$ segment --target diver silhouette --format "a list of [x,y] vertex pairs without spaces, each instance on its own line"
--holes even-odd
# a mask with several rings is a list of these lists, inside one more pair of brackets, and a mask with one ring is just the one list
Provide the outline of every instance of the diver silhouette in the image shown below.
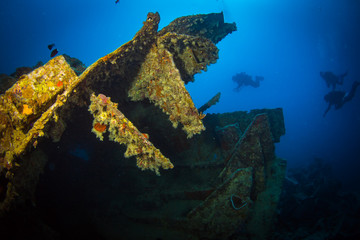
[[239,73],[241,74],[237,74],[232,77],[232,79],[238,86],[233,90],[238,91],[243,87],[241,86],[251,86],[255,88],[258,88],[260,85],[260,81],[264,81],[264,77],[260,76],[255,76],[255,80],[249,75],[244,72]]
[[326,83],[328,88],[331,86],[334,91],[336,87],[336,84],[342,85],[344,80],[344,77],[347,76],[347,72],[346,72],[343,74],[339,75],[335,75],[334,73],[328,71],[326,72],[320,72],[320,76],[324,79]]
[[326,110],[323,115],[324,118],[328,112],[331,108],[332,105],[334,105],[336,110],[340,109],[346,102],[351,101],[355,94],[357,88],[360,84],[360,82],[356,81],[352,84],[352,86],[350,92],[347,93],[343,91],[337,91],[333,90],[324,96],[324,100],[329,104],[327,109]]

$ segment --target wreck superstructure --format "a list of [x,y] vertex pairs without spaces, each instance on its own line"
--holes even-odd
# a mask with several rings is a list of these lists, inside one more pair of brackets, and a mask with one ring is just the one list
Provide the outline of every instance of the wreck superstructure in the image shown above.
[[[130,204],[123,212],[136,207],[132,203],[160,205],[150,210],[145,208],[140,212],[126,212],[127,220],[149,224],[149,219],[153,219],[154,227],[169,227],[195,238],[227,238],[235,234],[239,225],[246,225],[245,232],[260,239],[266,235],[271,227],[271,220],[275,212],[286,164],[274,155],[274,145],[285,132],[281,109],[206,115],[197,109],[185,87],[186,82],[194,81],[194,74],[205,71],[209,65],[215,63],[218,57],[218,50],[215,44],[236,29],[236,25],[224,23],[223,14],[206,14],[183,17],[175,20],[162,30],[158,32],[159,13],[149,13],[143,26],[133,39],[96,61],[78,76],[64,56],[58,56],[44,65],[21,77],[0,99],[0,173],[1,183],[0,214],[5,215],[16,206],[28,200],[35,202],[34,194],[37,182],[46,162],[38,160],[52,158],[43,152],[52,152],[50,147],[42,152],[42,145],[47,141],[41,137],[48,136],[62,144],[61,135],[69,129],[73,135],[86,134],[91,131],[105,143],[104,135],[109,134],[110,140],[121,144],[122,156],[106,144],[101,147],[119,159],[118,163],[125,171],[123,179],[133,179],[121,188],[124,202]],[[170,218],[166,214],[165,208],[178,201],[187,206]],[[149,169],[162,176],[156,180],[151,176],[138,170]],[[67,126],[79,122],[92,122],[87,128]],[[263,233],[256,233],[253,227],[258,221],[262,221]],[[123,160],[133,155],[136,159],[133,164]],[[219,100],[220,95],[210,102],[203,111]],[[74,114],[80,109],[85,110],[86,116]],[[264,210],[266,200],[275,204]],[[141,188],[158,190],[142,192]],[[202,178],[203,182],[196,183],[196,178]],[[112,179],[104,176],[110,183]]]

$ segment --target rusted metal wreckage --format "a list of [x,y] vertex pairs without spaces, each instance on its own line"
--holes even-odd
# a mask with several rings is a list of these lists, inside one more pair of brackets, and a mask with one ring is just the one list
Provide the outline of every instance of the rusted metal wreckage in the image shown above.
[[[161,167],[176,172],[177,179],[172,173],[164,174],[159,181],[175,182],[180,181],[188,183],[186,190],[180,185],[175,189],[168,188],[152,193],[167,196],[167,202],[182,201],[188,207],[170,219],[159,209],[151,210],[155,225],[170,227],[175,231],[180,231],[190,238],[211,238],[225,239],[241,232],[239,236],[251,236],[262,240],[271,228],[277,202],[279,198],[286,165],[284,161],[275,156],[274,145],[285,132],[282,110],[278,109],[206,115],[198,111],[185,87],[186,82],[194,81],[194,74],[206,71],[208,65],[215,63],[218,57],[218,50],[215,44],[237,28],[234,24],[224,23],[223,13],[198,15],[178,18],[160,31],[157,29],[160,18],[158,13],[149,13],[143,26],[133,39],[94,63],[78,76],[63,56],[56,57],[44,65],[20,77],[17,82],[0,97],[0,216],[4,216],[17,205],[29,199],[33,201],[37,182],[46,162],[34,152],[34,148],[41,149],[41,141],[45,135],[59,142],[69,119],[79,118],[73,113],[80,108],[88,108],[93,116],[92,132],[102,141],[104,133],[109,132],[109,139],[126,146],[125,157],[136,156],[136,166],[142,170],[150,169],[159,175]],[[135,170],[133,165],[126,165],[132,178],[150,178]],[[129,220],[149,222],[143,214],[127,213]],[[205,179],[202,184],[190,183],[199,176]],[[175,197],[168,196],[176,191]],[[261,231],[256,230],[261,224]],[[151,180],[143,185],[151,184]]]

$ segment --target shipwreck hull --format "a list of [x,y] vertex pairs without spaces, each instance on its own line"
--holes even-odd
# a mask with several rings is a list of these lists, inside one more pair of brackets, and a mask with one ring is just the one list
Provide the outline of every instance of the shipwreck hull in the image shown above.
[[[81,73],[72,68],[69,57],[59,56],[22,77],[0,97],[0,230],[11,237],[32,235],[48,239],[82,237],[137,239],[143,238],[186,239],[265,239],[271,228],[284,177],[286,162],[275,156],[274,145],[285,132],[282,109],[259,110],[207,115],[198,111],[185,87],[186,83],[194,80],[194,74],[205,71],[208,65],[215,63],[218,57],[217,42],[236,29],[235,24],[223,23],[223,13],[188,16],[176,20],[158,33],[157,29],[160,18],[159,13],[149,13],[143,27],[132,40],[97,61]],[[213,100],[209,101],[207,108],[219,101],[220,94]]]
[[[287,163],[274,155],[274,141],[284,133],[283,117],[281,108],[248,112],[239,112],[220,114],[208,114],[204,121],[206,131],[191,139],[187,139],[185,134],[177,136],[176,140],[163,145],[161,149],[163,153],[172,152],[173,169],[162,172],[160,177],[148,171],[140,172],[133,160],[122,157],[125,148],[105,140],[100,144],[90,135],[86,135],[90,130],[75,127],[81,121],[91,123],[91,117],[87,120],[79,118],[67,129],[80,138],[72,138],[66,133],[58,144],[47,143],[45,152],[46,156],[53,156],[59,149],[71,149],[82,141],[87,143],[79,147],[88,151],[91,156],[88,162],[78,156],[74,156],[71,150],[51,159],[41,178],[37,192],[37,206],[44,215],[49,210],[59,219],[71,219],[80,226],[89,224],[89,215],[93,231],[107,238],[117,238],[138,239],[146,237],[169,239],[265,239],[272,228]],[[177,134],[176,130],[169,125],[168,135]],[[72,224],[61,222],[68,228],[66,234],[70,232]],[[232,137],[224,139],[224,134]]]

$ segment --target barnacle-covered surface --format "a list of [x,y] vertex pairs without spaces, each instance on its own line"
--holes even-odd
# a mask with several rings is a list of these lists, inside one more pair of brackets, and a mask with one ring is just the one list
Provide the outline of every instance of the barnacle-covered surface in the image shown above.
[[208,39],[203,37],[193,36],[170,32],[158,38],[158,46],[164,47],[170,51],[173,56],[174,61],[176,66],[179,70],[182,77],[182,80],[186,83],[194,81],[194,74],[199,73],[202,71],[207,71],[207,66],[216,63],[218,56],[218,49],[213,42]]
[[117,104],[111,102],[109,98],[101,94],[95,97],[94,93],[91,97],[91,105],[89,106],[89,110],[94,116],[93,126],[92,130],[100,140],[103,140],[103,135],[108,129],[109,133],[109,139],[120,144],[124,144],[128,147],[123,155],[127,158],[135,156],[137,161],[137,165],[141,170],[145,170],[149,169],[153,171],[158,175],[160,175],[159,168],[168,169],[174,168],[169,159],[162,155],[159,149],[155,148],[153,144],[148,140],[149,136],[145,133],[141,133],[117,108]]
[[201,120],[202,115],[199,114],[189,94],[186,89],[179,72],[174,63],[171,53],[164,48],[158,47],[155,44],[147,56],[133,85],[129,91],[129,97],[134,101],[144,100],[146,98],[156,105],[160,107],[162,111],[169,115],[169,119],[172,123],[174,128],[177,128],[179,122],[182,124],[184,130],[187,134],[188,138],[191,138],[194,134],[198,134],[205,129]]
[[51,60],[44,66],[36,69],[28,74],[22,75],[18,81],[6,92],[3,98],[12,103],[12,106],[9,106],[11,114],[12,122],[21,124],[24,126],[29,125],[32,119],[36,118],[43,113],[47,106],[55,101],[56,97],[59,93],[63,92],[66,87],[74,82],[76,78],[76,76],[62,55]]
[[17,82],[0,97],[0,110],[1,126],[0,131],[1,135],[0,144],[0,172],[3,168],[12,169],[14,156],[18,156],[25,151],[26,147],[38,137],[44,135],[42,130],[54,114],[56,109],[62,106],[66,101],[72,90],[79,81],[75,74],[65,60],[63,56],[58,56],[50,61],[45,65],[21,77]]
[[159,30],[159,35],[163,35],[169,32],[188,35],[193,36],[198,36],[204,38],[210,39],[215,44],[222,40],[225,36],[237,30],[235,23],[224,23],[224,19],[223,12],[219,13],[205,14],[191,15],[193,16],[186,16],[178,18],[171,22],[168,26],[164,27],[160,32]]

